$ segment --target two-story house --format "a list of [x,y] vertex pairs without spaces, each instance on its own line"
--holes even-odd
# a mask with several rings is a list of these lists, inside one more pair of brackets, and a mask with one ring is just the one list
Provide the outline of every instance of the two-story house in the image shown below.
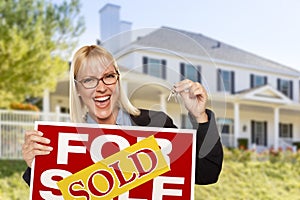
[[[100,16],[102,13],[102,20],[107,21],[100,30],[107,31],[104,26],[120,26],[115,35],[106,38],[101,44],[110,50],[115,57],[121,69],[121,77],[130,99],[135,106],[143,108],[162,110],[168,113],[179,127],[190,128],[190,124],[186,110],[178,97],[172,97],[168,102],[168,96],[173,84],[186,78],[200,82],[207,89],[209,96],[208,107],[216,113],[216,119],[222,135],[222,141],[225,146],[237,147],[241,140],[246,141],[247,147],[285,148],[300,140],[300,101],[299,97],[300,85],[300,72],[291,68],[205,36],[201,34],[165,27],[154,29],[130,30],[130,23],[119,22],[112,15],[118,15],[120,7],[109,4],[100,10]],[[62,96],[52,94],[52,103],[63,102],[67,97],[58,99]],[[115,22],[108,23],[108,19]],[[68,107],[64,102],[63,107]]]

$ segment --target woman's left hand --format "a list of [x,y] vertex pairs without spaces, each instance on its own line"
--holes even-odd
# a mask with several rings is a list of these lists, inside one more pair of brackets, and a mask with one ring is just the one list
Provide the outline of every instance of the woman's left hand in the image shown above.
[[206,109],[206,105],[208,97],[205,88],[198,82],[194,82],[188,79],[179,82],[174,85],[174,89],[182,98],[185,106],[188,111],[194,116],[198,123],[204,123],[208,121],[208,117],[205,111]]

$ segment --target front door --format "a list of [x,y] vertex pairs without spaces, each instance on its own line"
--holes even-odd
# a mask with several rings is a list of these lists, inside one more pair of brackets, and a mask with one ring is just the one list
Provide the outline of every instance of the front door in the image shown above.
[[251,121],[251,141],[252,139],[251,143],[254,144],[261,146],[267,146],[267,122],[263,121]]

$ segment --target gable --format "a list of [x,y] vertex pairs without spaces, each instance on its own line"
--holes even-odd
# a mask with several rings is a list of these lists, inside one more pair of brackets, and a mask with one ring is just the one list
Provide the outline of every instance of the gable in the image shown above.
[[268,89],[270,90],[267,90],[259,92],[253,94],[253,96],[258,97],[263,97],[273,99],[283,99],[283,97],[277,93],[276,93],[272,90]]
[[245,92],[238,94],[237,95],[240,100],[257,101],[268,103],[283,104],[288,104],[292,103],[291,99],[290,99],[282,93],[279,91],[273,88],[269,85],[265,85],[257,88],[254,88]]

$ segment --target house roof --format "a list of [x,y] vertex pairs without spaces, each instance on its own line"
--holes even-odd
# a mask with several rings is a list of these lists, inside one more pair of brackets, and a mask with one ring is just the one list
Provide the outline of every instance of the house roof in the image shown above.
[[178,53],[182,53],[182,55],[189,55],[208,59],[217,63],[223,63],[251,69],[268,72],[269,73],[278,73],[298,77],[300,76],[300,71],[298,71],[289,67],[270,60],[245,51],[224,43],[220,41],[210,38],[201,34],[177,29],[166,27],[161,27],[142,37],[140,37],[134,42],[131,45],[145,46],[150,47],[154,47],[160,49],[171,51]]

